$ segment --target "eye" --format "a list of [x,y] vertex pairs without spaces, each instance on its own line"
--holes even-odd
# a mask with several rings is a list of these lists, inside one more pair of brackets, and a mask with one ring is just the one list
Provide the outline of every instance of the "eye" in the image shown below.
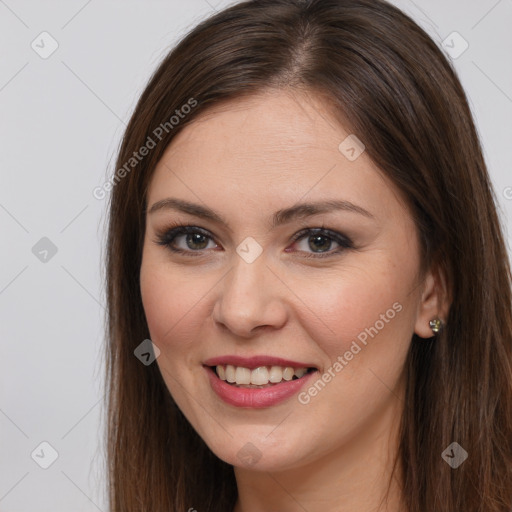
[[[195,256],[201,255],[199,251],[206,249],[208,245],[208,240],[214,241],[207,232],[201,228],[195,226],[185,225],[179,225],[158,234],[156,242],[158,244],[168,248],[173,252]],[[182,239],[183,239],[181,246],[176,247],[176,241]]]
[[[304,229],[297,233],[291,239],[295,243],[304,239],[304,248],[297,252],[304,253],[305,258],[322,258],[332,256],[346,250],[354,247],[350,239],[338,232],[327,229],[323,228],[310,228]],[[196,226],[188,225],[176,225],[159,233],[155,242],[159,245],[166,247],[173,252],[193,256],[199,256],[203,255],[202,251],[209,248],[208,246],[209,242],[213,242],[216,248],[217,246],[207,231]],[[328,249],[334,242],[340,246],[333,250]],[[308,254],[307,249],[313,250]],[[288,248],[285,252],[291,252]]]
[[[306,253],[305,257],[321,258],[335,255],[347,249],[353,248],[353,242],[347,237],[338,232],[322,228],[307,228],[294,235],[292,240],[295,242],[302,240],[306,243],[304,245],[306,249],[312,249],[313,253]],[[340,246],[334,250],[328,251],[333,242]]]

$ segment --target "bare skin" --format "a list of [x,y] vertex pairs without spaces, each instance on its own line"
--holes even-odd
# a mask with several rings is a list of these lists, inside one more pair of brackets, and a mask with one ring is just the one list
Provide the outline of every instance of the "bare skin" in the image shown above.
[[[402,512],[399,465],[386,499],[397,443],[404,389],[403,365],[413,332],[424,338],[432,336],[428,321],[435,317],[446,318],[444,279],[432,270],[419,281],[420,248],[415,224],[397,189],[375,166],[365,152],[352,162],[337,148],[350,133],[330,117],[328,108],[316,97],[295,92],[271,91],[231,102],[201,115],[174,139],[157,166],[148,190],[148,209],[165,198],[179,198],[215,210],[230,226],[165,207],[147,215],[140,283],[151,339],[162,350],[157,362],[170,393],[191,424],[217,456],[234,466],[239,495],[234,512],[384,512]],[[243,356],[268,355],[309,363],[319,369],[318,378],[329,373],[332,378],[316,393],[303,390],[303,394],[262,409],[241,408],[223,402],[213,391],[201,362],[226,353]],[[293,219],[272,229],[271,218],[276,211],[301,203],[328,200],[345,200],[367,211],[371,216],[344,209]],[[188,253],[179,254],[155,242],[171,223],[190,224],[207,232],[207,236],[180,234],[172,245]],[[345,248],[331,237],[316,239],[310,232],[293,242],[292,236],[305,228],[323,228],[349,238],[352,245]],[[249,236],[262,248],[262,253],[249,264],[235,250]],[[258,461],[244,461],[237,454],[248,442],[255,446]],[[340,356],[345,363],[339,371],[332,368]],[[354,340],[361,350],[354,353]]]

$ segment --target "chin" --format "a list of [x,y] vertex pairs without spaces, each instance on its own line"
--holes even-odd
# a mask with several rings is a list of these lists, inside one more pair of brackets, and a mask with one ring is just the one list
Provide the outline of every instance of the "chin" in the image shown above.
[[250,429],[244,428],[239,436],[232,431],[233,437],[224,443],[210,442],[205,439],[209,447],[215,455],[225,462],[238,468],[259,471],[268,471],[272,472],[281,471],[306,464],[308,458],[304,445],[303,440],[297,444],[289,438],[287,443],[283,438],[269,439],[269,428],[265,434],[260,432],[252,434]]

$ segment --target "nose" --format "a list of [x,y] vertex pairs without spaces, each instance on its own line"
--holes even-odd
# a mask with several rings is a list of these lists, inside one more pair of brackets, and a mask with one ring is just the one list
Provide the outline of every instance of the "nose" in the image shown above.
[[263,254],[250,264],[241,258],[237,257],[232,268],[226,275],[219,285],[219,292],[213,312],[214,321],[238,337],[249,338],[264,329],[280,329],[286,322],[287,316],[285,294],[288,289],[278,277],[275,270],[269,268]]

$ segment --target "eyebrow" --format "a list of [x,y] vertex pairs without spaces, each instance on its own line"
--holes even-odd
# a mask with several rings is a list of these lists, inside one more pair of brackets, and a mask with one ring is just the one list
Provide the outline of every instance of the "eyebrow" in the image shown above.
[[[375,219],[374,215],[362,207],[345,200],[325,200],[327,201],[302,203],[275,212],[272,218],[272,229],[296,219],[301,219],[318,214],[336,211],[345,211],[359,214],[371,219]],[[174,198],[166,198],[153,204],[147,214],[152,214],[161,210],[176,210],[221,224],[230,229],[229,224],[225,219],[213,210],[207,207],[180,199]]]

